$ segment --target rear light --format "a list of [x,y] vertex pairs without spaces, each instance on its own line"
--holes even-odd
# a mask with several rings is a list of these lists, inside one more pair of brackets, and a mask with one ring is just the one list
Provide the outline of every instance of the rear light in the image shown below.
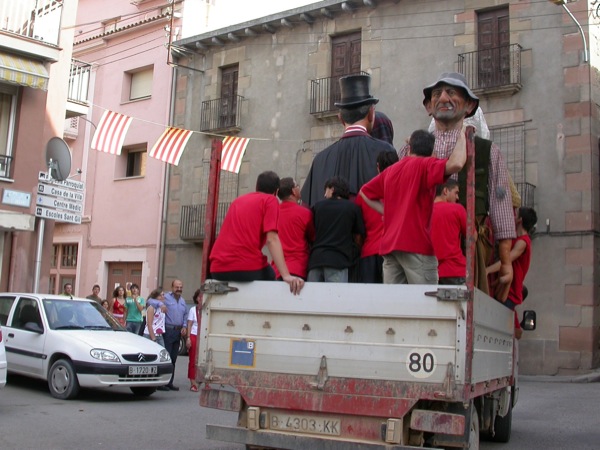
[[2,328],[0,326],[0,343],[3,339],[2,332]]

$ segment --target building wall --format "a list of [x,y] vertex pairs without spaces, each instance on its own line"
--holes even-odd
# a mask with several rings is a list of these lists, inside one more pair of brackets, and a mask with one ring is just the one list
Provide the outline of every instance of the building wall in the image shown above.
[[[302,182],[312,161],[313,140],[339,137],[342,128],[334,116],[319,119],[309,113],[310,83],[313,79],[330,76],[331,36],[360,29],[362,36],[361,67],[372,75],[372,93],[381,100],[376,108],[386,113],[395,125],[395,147],[400,148],[413,129],[428,127],[430,119],[422,106],[422,89],[442,72],[458,70],[458,55],[477,50],[476,11],[510,4],[510,43],[521,45],[521,87],[516,93],[504,94],[481,93],[481,106],[491,128],[518,124],[524,127],[525,150],[523,160],[525,181],[535,186],[534,206],[540,218],[533,241],[532,265],[526,283],[530,292],[523,309],[535,309],[538,314],[538,329],[527,333],[520,343],[522,373],[551,374],[579,373],[599,366],[598,223],[598,144],[597,17],[587,13],[594,2],[576,2],[568,5],[585,27],[593,49],[591,63],[581,62],[582,40],[574,23],[563,9],[548,2],[500,2],[489,0],[453,0],[425,3],[414,0],[379,2],[375,8],[357,7],[352,13],[335,10],[334,19],[325,18],[318,10],[303,9],[315,19],[311,24],[292,16],[292,28],[277,24],[286,12],[182,40],[177,43],[197,53],[179,62],[204,72],[178,69],[175,103],[175,123],[188,127],[199,126],[202,102],[220,97],[220,68],[239,63],[239,95],[244,96],[241,136],[251,138],[239,174],[238,194],[251,191],[258,173],[273,169],[281,176],[294,176]],[[196,135],[178,167],[173,169],[169,180],[168,220],[165,244],[165,269],[167,273],[187,273],[187,283],[197,283],[202,254],[201,245],[179,239],[181,205],[204,203],[206,193],[201,191],[212,135]],[[265,22],[276,27],[274,34],[263,30]],[[227,38],[228,32],[238,35],[239,42]],[[213,36],[218,36],[223,45],[210,43]],[[329,1],[330,9],[342,2]],[[254,37],[244,31],[249,28],[256,32]],[[588,14],[594,25],[587,28]],[[194,184],[182,182],[189,179],[199,180]]]
[[[38,178],[39,171],[48,171],[45,154],[46,144],[51,137],[62,136],[62,120],[65,116],[67,90],[66,86],[69,74],[72,51],[73,33],[72,27],[74,23],[78,0],[64,0],[62,8],[58,46],[54,47],[40,42],[38,57],[32,56],[33,60],[46,60],[45,65],[49,72],[49,79],[47,91],[24,87],[19,87],[19,97],[13,148],[13,170],[11,179],[0,179],[0,188],[31,193],[31,206],[27,208],[4,204],[0,205],[1,212],[8,211],[31,218],[36,227],[30,231],[14,231],[0,229],[0,239],[3,243],[2,248],[2,274],[0,278],[0,286],[1,290],[20,291],[32,291],[37,282],[40,291],[45,292],[47,286],[54,221],[46,220],[39,265],[40,277],[36,279],[36,268],[38,235],[40,227],[40,219],[34,219]],[[35,40],[24,38],[4,32],[0,41],[0,48],[5,51],[18,53],[18,49],[25,47],[33,48]]]
[[[75,290],[78,295],[89,295],[94,284],[101,285],[101,297],[110,296],[114,286],[108,286],[109,264],[113,262],[138,262],[142,264],[141,296],[146,296],[162,282],[159,278],[159,249],[163,203],[163,189],[167,164],[146,155],[145,175],[125,177],[125,169],[127,160],[126,151],[119,156],[92,150],[90,146],[96,128],[104,112],[109,110],[133,117],[123,147],[141,144],[147,144],[147,154],[169,124],[171,69],[167,62],[165,27],[171,22],[159,14],[165,3],[160,1],[147,1],[139,5],[116,0],[101,2],[81,0],[76,28],[75,54],[77,58],[93,65],[89,97],[91,111],[79,121],[79,133],[72,145],[83,172],[81,180],[87,183],[83,224],[57,227],[54,236],[55,242],[74,239],[76,235],[81,236],[80,262]],[[129,101],[130,78],[128,74],[153,65],[152,90],[150,98]],[[107,33],[101,20],[109,19],[108,10],[111,17],[121,17],[117,26],[127,30]]]

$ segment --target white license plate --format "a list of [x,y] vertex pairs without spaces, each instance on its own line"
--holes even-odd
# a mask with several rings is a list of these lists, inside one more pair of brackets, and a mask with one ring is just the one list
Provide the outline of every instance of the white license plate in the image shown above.
[[290,415],[278,413],[269,413],[269,429],[282,430],[304,433],[338,436],[341,434],[341,423],[340,419],[334,419],[315,416],[294,415]]
[[148,366],[129,366],[128,371],[129,375],[156,375],[157,373],[157,366],[155,365],[152,365]]

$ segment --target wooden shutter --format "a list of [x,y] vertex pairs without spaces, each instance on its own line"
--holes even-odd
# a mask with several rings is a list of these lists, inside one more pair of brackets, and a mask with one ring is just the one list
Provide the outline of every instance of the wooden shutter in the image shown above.
[[508,7],[504,7],[488,11],[479,12],[477,16],[478,30],[478,88],[500,86],[510,83],[510,41],[509,18],[509,11]]

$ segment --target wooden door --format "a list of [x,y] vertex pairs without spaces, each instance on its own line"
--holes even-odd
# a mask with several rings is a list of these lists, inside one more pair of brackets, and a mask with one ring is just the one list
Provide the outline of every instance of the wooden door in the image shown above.
[[330,95],[330,105],[332,110],[335,109],[334,103],[339,101],[341,97],[340,93],[339,80],[340,77],[347,75],[360,73],[361,67],[361,32],[355,32],[355,33],[337,36],[332,37],[332,55]]
[[[103,298],[112,298],[113,292],[116,287],[120,285],[126,287],[126,289],[133,283],[137,284],[141,287],[142,262],[109,262],[108,281],[105,292],[101,292],[100,295]],[[143,292],[139,295],[146,297],[148,293]]]
[[239,65],[222,68],[221,77],[221,92],[219,114],[219,128],[226,128],[236,126],[237,105],[238,95],[238,83]]
[[510,83],[510,41],[509,18],[509,11],[508,7],[505,7],[478,13],[478,87],[482,88],[506,85]]

